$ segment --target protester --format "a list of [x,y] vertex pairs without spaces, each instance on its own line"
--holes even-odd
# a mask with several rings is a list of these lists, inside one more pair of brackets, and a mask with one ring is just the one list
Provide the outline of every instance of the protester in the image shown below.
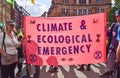
[[[0,23],[0,33],[4,32],[3,31],[3,25],[1,21]],[[0,55],[0,69],[1,67],[1,53]]]
[[[84,69],[85,64],[81,64],[83,65],[80,65],[79,69],[78,67],[77,70],[82,71],[84,71],[85,67]],[[87,64],[87,71],[90,71],[90,65],[92,64]]]
[[110,44],[111,46],[112,37],[112,33],[113,29],[116,24],[117,23],[112,23],[110,27],[108,28],[106,32],[107,34],[107,38],[106,51],[106,57],[108,55]]
[[[25,37],[23,40],[23,47],[22,45],[23,49],[23,53],[25,54],[26,62],[26,75],[21,78],[30,78],[31,72],[31,68],[32,64],[28,64],[27,62],[26,49],[26,42],[29,42],[25,40],[27,39]],[[40,65],[34,65],[35,69],[35,74],[34,72],[33,78],[39,78],[40,74]]]
[[116,13],[116,17],[118,28],[118,34],[117,38],[119,42],[116,54],[116,58],[117,70],[117,78],[120,78],[120,10],[117,10]]
[[18,53],[17,55],[18,52],[16,48],[22,43],[20,41],[19,43],[13,32],[13,30],[15,26],[15,22],[12,20],[8,20],[6,23],[6,31],[4,33],[0,33],[0,53],[2,54],[2,58],[1,63],[2,61],[1,76],[3,78],[15,78],[15,74],[14,72],[16,65],[17,60],[18,62]]
[[[107,66],[106,72],[101,76],[103,76],[107,75],[108,77],[109,78],[116,78],[116,61],[115,63],[116,57],[116,53],[118,45],[117,35],[118,33],[118,23],[113,23],[111,26],[111,27],[110,31],[112,32],[107,33],[107,35],[110,40],[109,39],[110,45],[108,49],[107,62],[106,64]],[[118,16],[117,12],[116,14],[116,18]]]
[[0,33],[3,32],[3,25],[1,21],[0,24]]
[[40,74],[40,66],[39,65],[35,65],[35,72],[33,78],[39,78]]
[[[20,47],[17,48],[18,52],[18,64],[17,62],[18,72],[16,74],[19,78],[22,74],[23,61],[24,60],[23,56],[24,58],[24,54],[22,49],[22,45],[21,43]],[[23,34],[20,28],[16,28],[17,31],[15,32],[17,36],[18,40],[18,41],[22,41],[23,37]]]

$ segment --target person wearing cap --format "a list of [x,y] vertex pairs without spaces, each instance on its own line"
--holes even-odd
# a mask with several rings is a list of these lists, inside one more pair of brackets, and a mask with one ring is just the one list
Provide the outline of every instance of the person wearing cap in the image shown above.
[[[20,46],[21,42],[20,44],[14,34],[13,30],[15,26],[15,22],[12,20],[8,20],[6,23],[6,31],[2,33],[0,33],[0,52],[2,56],[1,63],[2,63],[1,72],[1,78],[15,78],[15,74],[14,72],[16,65],[17,60],[18,62],[18,52],[16,48]],[[3,43],[4,41],[4,45]]]
[[[103,75],[103,77],[106,76],[110,76],[107,78],[116,78],[116,52],[117,54],[116,50],[117,52],[118,43],[119,43],[117,39],[119,26],[118,20],[117,21],[117,23],[112,23],[111,25],[110,32],[107,32],[107,36],[109,40],[110,38],[110,44],[108,48],[108,52],[106,64],[107,69],[106,67],[106,71],[102,76],[101,74],[101,78]],[[119,14],[118,16],[118,12],[117,10],[115,15],[116,19],[117,19],[118,19]]]
[[117,78],[120,78],[120,10],[117,10],[116,13],[116,17],[118,28],[118,34],[117,39],[119,42],[116,54],[116,58],[117,70]]

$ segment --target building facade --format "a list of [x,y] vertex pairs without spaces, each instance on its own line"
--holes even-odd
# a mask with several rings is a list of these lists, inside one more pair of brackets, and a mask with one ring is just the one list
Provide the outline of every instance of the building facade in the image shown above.
[[19,6],[15,1],[15,9],[12,9],[11,12],[11,19],[15,21],[18,27],[23,27],[24,21],[24,16],[30,16],[30,14],[21,6]]
[[23,25],[23,20],[24,22],[23,18],[25,15],[28,16],[30,15],[23,7],[19,6],[18,5],[15,1],[15,8],[13,9],[11,4],[7,2],[5,1],[7,0],[0,0],[0,23],[1,21],[4,25],[6,21],[6,20],[10,20],[11,19],[15,21],[17,26],[18,26],[22,27]]
[[52,0],[52,3],[47,15],[49,16],[47,17],[58,17],[67,16],[71,16],[86,15],[91,14],[104,12],[108,13],[110,11],[111,5],[111,0]]
[[11,7],[12,7],[8,2],[7,4],[6,0],[0,0],[0,22],[5,23],[7,19],[11,19]]

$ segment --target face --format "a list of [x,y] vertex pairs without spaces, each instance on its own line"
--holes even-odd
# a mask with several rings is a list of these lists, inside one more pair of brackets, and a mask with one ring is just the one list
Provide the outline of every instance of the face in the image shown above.
[[14,29],[14,25],[12,24],[11,23],[8,27],[9,30],[13,30]]
[[118,21],[120,24],[120,16],[116,16],[117,23]]

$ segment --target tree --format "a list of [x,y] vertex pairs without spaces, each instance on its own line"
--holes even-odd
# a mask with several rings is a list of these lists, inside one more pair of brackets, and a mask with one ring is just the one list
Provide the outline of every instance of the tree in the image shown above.
[[116,22],[115,15],[116,10],[120,9],[120,0],[114,0],[115,2],[111,8],[109,13],[108,14],[108,18],[107,18],[111,25],[112,22]]

